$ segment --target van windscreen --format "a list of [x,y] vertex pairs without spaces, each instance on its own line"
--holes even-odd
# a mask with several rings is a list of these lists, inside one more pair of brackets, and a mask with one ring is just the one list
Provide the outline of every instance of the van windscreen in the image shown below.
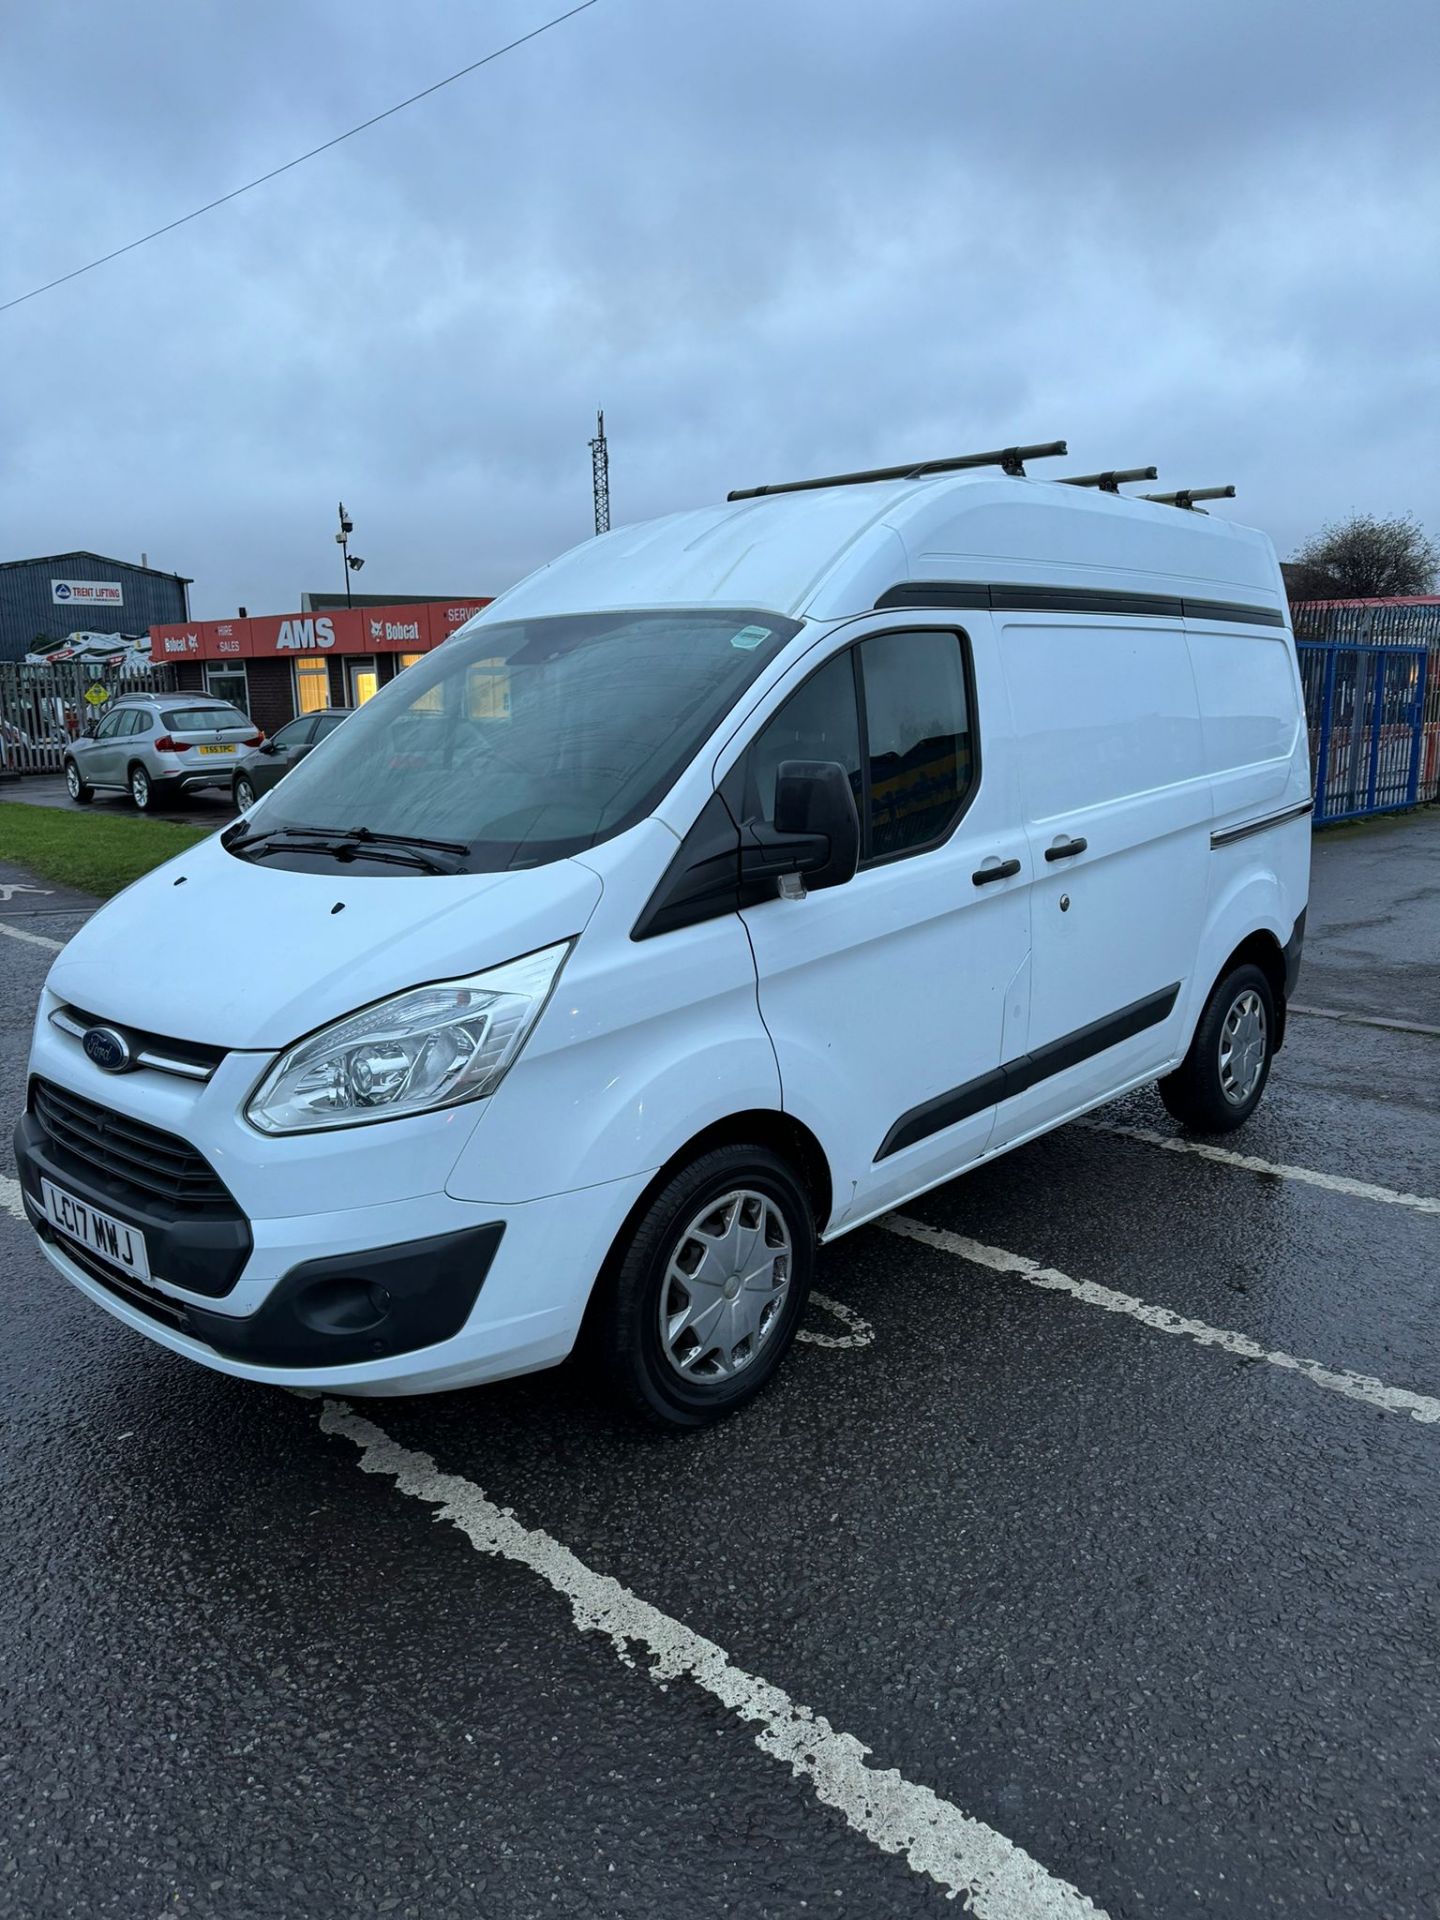
[[[287,827],[427,840],[465,848],[464,869],[481,872],[536,865],[568,856],[616,835],[646,817],[735,702],[799,629],[799,622],[763,611],[704,608],[574,615],[480,625],[440,645],[351,715],[326,751],[301,762],[224,843],[235,854],[265,835],[267,864],[286,863],[273,838]],[[297,846],[295,865],[314,864]]]

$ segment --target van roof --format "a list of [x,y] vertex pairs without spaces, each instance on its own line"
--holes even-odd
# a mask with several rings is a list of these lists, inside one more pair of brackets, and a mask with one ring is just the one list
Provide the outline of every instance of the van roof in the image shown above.
[[896,585],[929,581],[995,583],[1173,595],[1255,604],[1283,613],[1287,604],[1273,548],[1264,533],[1199,513],[1038,479],[966,473],[776,495],[715,505],[617,529],[573,548],[497,598],[482,617],[487,621],[616,608],[727,605],[827,620],[865,612]]

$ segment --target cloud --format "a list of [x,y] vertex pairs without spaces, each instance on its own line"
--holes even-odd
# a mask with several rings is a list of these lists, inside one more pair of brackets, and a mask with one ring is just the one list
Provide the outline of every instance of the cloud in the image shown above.
[[[204,220],[1,318],[7,379],[0,402],[0,510],[7,556],[85,545],[194,573],[196,613],[284,607],[340,578],[331,532],[338,497],[354,512],[368,591],[493,592],[587,532],[594,406],[606,406],[617,520],[711,499],[731,485],[1029,438],[1069,437],[1077,468],[1157,461],[1168,484],[1236,481],[1235,514],[1268,528],[1282,549],[1352,504],[1440,521],[1433,443],[1440,269],[1427,239],[1440,216],[1440,13],[1426,0],[1386,0],[1365,10],[1208,0],[1205,9],[986,0],[734,0],[724,9],[650,0],[605,0],[556,32]],[[548,17],[546,0],[398,9],[375,0],[221,10],[60,0],[10,23],[0,97],[0,187],[10,208],[0,299],[222,192]]]

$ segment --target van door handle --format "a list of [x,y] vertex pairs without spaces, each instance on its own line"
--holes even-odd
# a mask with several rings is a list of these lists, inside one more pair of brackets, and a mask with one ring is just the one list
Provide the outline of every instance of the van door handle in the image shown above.
[[1078,855],[1087,849],[1088,843],[1086,839],[1078,837],[1067,840],[1057,841],[1045,850],[1044,858],[1048,862],[1054,862]]
[[1009,878],[1020,872],[1021,864],[1019,860],[1014,858],[991,865],[983,866],[972,873],[972,880],[977,887]]

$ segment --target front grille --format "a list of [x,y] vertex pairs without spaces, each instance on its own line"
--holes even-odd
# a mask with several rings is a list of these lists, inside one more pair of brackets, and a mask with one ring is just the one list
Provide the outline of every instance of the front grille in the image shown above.
[[60,1005],[50,1015],[51,1023],[76,1039],[81,1039],[88,1029],[99,1026],[118,1027],[131,1041],[140,1065],[201,1081],[208,1080],[226,1056],[226,1050],[220,1047],[170,1038],[114,1021],[73,1005]]
[[212,1167],[196,1149],[177,1136],[115,1112],[39,1076],[31,1081],[30,1109],[48,1137],[58,1147],[111,1178],[187,1211],[222,1210],[232,1215],[236,1210],[234,1201]]

